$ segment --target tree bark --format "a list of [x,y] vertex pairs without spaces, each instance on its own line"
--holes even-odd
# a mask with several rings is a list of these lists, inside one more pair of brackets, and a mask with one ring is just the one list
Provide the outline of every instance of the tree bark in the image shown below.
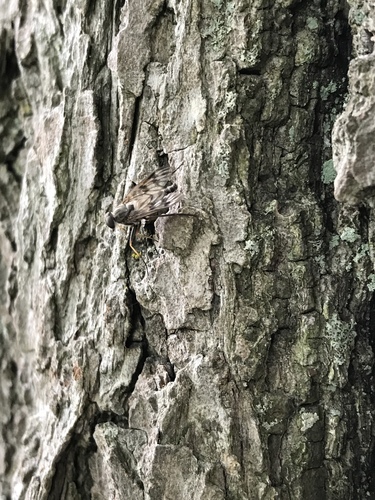
[[[375,13],[368,2],[352,2],[350,11],[340,2],[193,0],[96,1],[35,0],[19,3],[1,0],[0,175],[1,402],[0,491],[3,499],[128,499],[137,500],[354,499],[375,496],[373,479],[374,359],[374,222],[372,213],[374,64],[372,55]],[[126,231],[111,231],[104,223],[104,214],[120,202],[130,186],[166,163],[185,198],[179,211],[193,216],[159,218],[154,225],[155,236],[134,242],[142,258],[133,258]],[[350,92],[346,111],[336,120],[332,153],[330,133],[347,95],[348,75]],[[353,61],[348,72],[353,34]]]

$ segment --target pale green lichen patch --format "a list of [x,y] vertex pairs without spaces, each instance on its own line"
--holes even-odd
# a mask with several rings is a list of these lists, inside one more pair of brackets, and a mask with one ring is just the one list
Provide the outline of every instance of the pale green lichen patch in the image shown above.
[[344,364],[347,360],[348,354],[353,344],[356,334],[354,330],[354,322],[345,322],[338,318],[337,314],[335,312],[326,324],[326,330],[327,338],[331,346],[335,364],[340,365]]
[[360,247],[360,249],[354,257],[354,262],[357,263],[362,259],[368,255],[369,251],[369,245],[367,244],[362,244]]
[[367,286],[368,290],[372,292],[375,291],[375,274],[373,273],[371,273],[368,277],[368,281]]
[[337,84],[335,81],[331,81],[331,82],[326,85],[328,86],[322,86],[320,89],[320,94],[323,101],[329,100],[328,99],[333,92],[334,94],[337,90]]
[[302,30],[297,35],[297,48],[295,56],[295,62],[296,66],[312,63],[317,59],[319,51],[319,45],[315,37],[310,30]]
[[344,227],[340,235],[340,237],[342,241],[346,241],[350,243],[352,243],[360,239],[360,236],[359,235],[353,227],[345,226],[347,227]]
[[[206,3],[204,10],[204,21],[201,28],[201,33],[203,37],[215,52],[219,54],[225,52],[228,41],[235,31],[238,25],[239,19],[241,15],[238,11],[238,5],[235,1],[229,2],[225,2],[222,0],[212,0]],[[261,33],[262,25],[257,28],[257,23],[253,24],[250,36],[255,37],[255,41],[259,43],[259,31]],[[244,46],[240,52],[240,60],[247,60],[247,50]],[[259,48],[255,51],[259,54]],[[254,62],[258,59],[258,55]]]
[[315,412],[305,412],[303,408],[300,413],[301,423],[301,432],[305,432],[310,429],[315,425],[315,423],[319,421],[319,415]]
[[247,240],[245,243],[245,250],[247,250],[249,252],[250,256],[254,256],[258,254],[260,250],[258,242],[253,240]]
[[365,13],[363,11],[359,10],[354,10],[354,7],[351,13],[351,16],[353,23],[357,24],[358,26],[362,26],[363,22],[366,17]]
[[322,170],[322,176],[321,176],[323,184],[328,184],[332,183],[335,179],[337,174],[332,159],[329,160],[323,163]]
[[307,26],[310,30],[314,30],[318,29],[319,25],[317,19],[312,17],[308,17],[306,22]]
[[333,235],[329,243],[329,249],[331,250],[336,247],[339,246],[340,241],[340,237],[337,235]]
[[225,97],[224,104],[218,113],[219,118],[225,118],[229,113],[234,111],[236,107],[237,97],[237,93],[233,91],[228,90],[226,93]]

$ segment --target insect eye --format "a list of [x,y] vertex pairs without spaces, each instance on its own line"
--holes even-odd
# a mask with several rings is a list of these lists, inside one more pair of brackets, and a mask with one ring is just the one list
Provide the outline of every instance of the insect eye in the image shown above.
[[115,229],[115,221],[112,213],[110,212],[106,214],[106,218],[105,221],[107,226],[113,230]]

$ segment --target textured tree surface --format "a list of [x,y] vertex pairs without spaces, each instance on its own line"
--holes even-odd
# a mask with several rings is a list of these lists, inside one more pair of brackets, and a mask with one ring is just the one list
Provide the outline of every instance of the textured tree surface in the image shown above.
[[[332,1],[129,0],[124,2],[69,0],[0,0],[1,51],[0,124],[0,298],[1,426],[0,451],[1,499],[129,499],[133,500],[358,499],[373,496],[374,445],[373,314],[375,220],[364,200],[372,195],[375,182],[375,62],[372,37],[375,32],[375,13],[370,0],[346,4]],[[104,214],[121,201],[128,188],[162,165],[168,165],[185,198],[179,210],[196,216],[158,218],[152,238],[138,238],[136,245],[143,259],[133,259],[126,231],[111,231],[104,223]],[[331,131],[335,120],[333,146],[331,150]],[[349,81],[349,99],[343,111]]]

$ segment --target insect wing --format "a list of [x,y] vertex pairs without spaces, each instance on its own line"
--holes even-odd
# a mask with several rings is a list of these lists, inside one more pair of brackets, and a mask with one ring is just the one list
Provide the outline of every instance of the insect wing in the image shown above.
[[154,172],[148,177],[132,188],[123,200],[123,204],[132,208],[129,212],[127,219],[127,224],[135,224],[139,222],[143,219],[150,220],[155,220],[159,215],[168,211],[169,207],[181,199],[181,194],[175,191],[166,193],[165,187],[170,179],[170,171],[168,167],[162,167]]
[[169,182],[170,171],[168,167],[162,167],[151,174],[145,179],[131,189],[125,197],[123,201],[124,204],[132,203],[132,205],[137,198],[142,198],[146,195],[153,196],[157,195],[165,186]]

